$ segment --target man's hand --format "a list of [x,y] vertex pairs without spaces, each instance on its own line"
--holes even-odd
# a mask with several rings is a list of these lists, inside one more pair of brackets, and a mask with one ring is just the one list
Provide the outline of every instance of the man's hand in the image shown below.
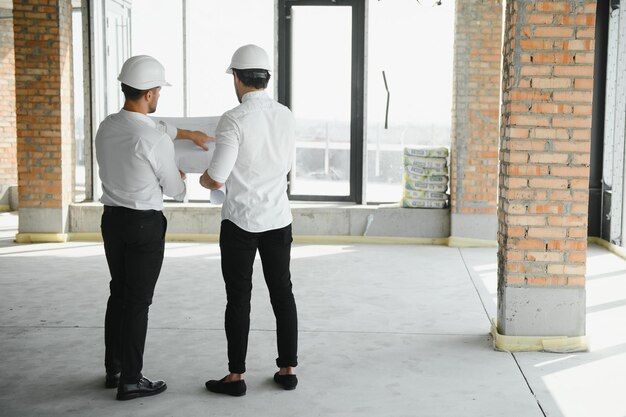
[[208,171],[205,171],[200,178],[199,182],[202,187],[212,190],[216,190],[219,189],[224,186],[224,184],[216,181],[214,180],[208,175]]
[[191,135],[190,140],[191,140],[198,146],[204,149],[205,151],[209,149],[207,145],[205,144],[208,142],[214,142],[217,140],[214,138],[209,136],[203,132],[201,131],[191,131]]
[[201,131],[192,131],[178,128],[177,131],[176,139],[187,139],[192,141],[198,146],[204,149],[205,151],[209,149],[206,143],[209,142],[214,142],[217,140],[214,138],[209,136]]

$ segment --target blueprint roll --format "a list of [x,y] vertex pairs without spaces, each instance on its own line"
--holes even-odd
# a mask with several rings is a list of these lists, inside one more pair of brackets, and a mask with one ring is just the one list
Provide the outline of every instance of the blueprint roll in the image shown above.
[[[205,143],[209,150],[205,150],[189,140],[174,140],[176,164],[181,171],[187,173],[197,173],[202,174],[208,167],[211,161],[215,147],[215,143],[211,142]],[[167,133],[171,136],[172,131],[176,132],[176,128],[201,131],[211,137],[215,137],[215,130],[220,117],[151,117],[157,124],[158,129]]]
[[210,202],[213,204],[221,204],[224,202],[225,198],[225,187],[215,190],[211,190],[210,193]]
[[206,151],[189,140],[175,140],[174,142],[175,158],[177,167],[183,172],[188,173],[196,173],[200,174],[204,173],[210,164],[215,148],[215,143],[207,143],[209,150]]

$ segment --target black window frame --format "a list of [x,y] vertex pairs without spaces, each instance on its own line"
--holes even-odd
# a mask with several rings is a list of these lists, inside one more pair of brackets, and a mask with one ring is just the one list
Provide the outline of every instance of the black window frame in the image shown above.
[[292,195],[290,186],[287,192],[291,200],[306,201],[351,202],[361,204],[363,200],[363,177],[364,163],[365,77],[365,1],[361,0],[278,0],[278,78],[277,82],[278,92],[278,102],[291,108],[291,39],[292,31],[291,10],[292,6],[350,6],[352,11],[351,104],[350,153],[350,191],[348,196],[326,195]]

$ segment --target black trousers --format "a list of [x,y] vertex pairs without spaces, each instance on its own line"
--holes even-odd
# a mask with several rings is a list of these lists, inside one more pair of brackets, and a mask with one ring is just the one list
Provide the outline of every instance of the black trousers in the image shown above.
[[224,220],[221,225],[220,242],[222,272],[225,283],[227,298],[225,318],[225,328],[228,345],[229,372],[244,373],[246,369],[246,359],[250,321],[250,306],[252,283],[253,264],[257,250],[259,251],[266,283],[269,290],[270,298],[276,320],[278,357],[276,363],[278,367],[297,367],[297,343],[298,333],[296,304],[292,290],[291,276],[289,267],[292,238],[292,225],[279,229],[256,233],[247,232],[228,220]]
[[133,383],[142,378],[143,357],[148,321],[148,311],[152,301],[154,290],[162,265],[164,253],[164,240],[167,224],[166,220],[161,211],[149,210],[142,211],[118,207],[105,207],[102,218],[101,227],[106,257],[111,276],[110,290],[105,319],[105,368],[107,373],[116,373],[121,371],[121,383]]

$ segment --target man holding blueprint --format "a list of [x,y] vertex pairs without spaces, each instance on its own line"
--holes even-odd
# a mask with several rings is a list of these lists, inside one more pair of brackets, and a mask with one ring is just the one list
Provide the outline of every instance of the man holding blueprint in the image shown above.
[[241,104],[222,115],[216,130],[216,147],[211,163],[200,179],[202,187],[214,190],[226,185],[227,193],[222,209],[222,221],[220,235],[221,265],[227,296],[225,319],[229,374],[220,380],[208,380],[205,387],[212,392],[236,396],[245,395],[247,389],[243,376],[246,370],[246,359],[250,321],[250,306],[253,262],[258,249],[274,313],[276,318],[278,354],[276,362],[279,369],[274,376],[274,381],[285,390],[296,389],[297,343],[298,336],[296,303],[293,295],[290,271],[290,254],[292,239],[292,217],[287,192],[287,175],[292,166],[295,149],[295,120],[290,110],[269,97],[265,91],[270,77],[269,57],[263,49],[255,45],[245,45],[235,52],[226,73],[233,74],[235,91]]
[[167,221],[162,212],[164,194],[181,201],[186,193],[184,175],[175,164],[173,138],[185,137],[193,141],[192,147],[203,146],[210,138],[203,133],[189,131],[155,123],[147,115],[155,112],[160,98],[161,87],[170,85],[165,79],[165,69],[159,61],[148,55],[138,55],[128,59],[123,65],[118,78],[125,97],[124,107],[117,113],[111,114],[101,123],[95,139],[96,153],[103,192],[101,199],[103,206],[101,228],[107,262],[111,278],[105,318],[105,388],[117,388],[117,400],[126,400],[159,394],[167,388],[165,381],[151,381],[142,374],[143,358],[148,322],[148,312],[163,261]]

